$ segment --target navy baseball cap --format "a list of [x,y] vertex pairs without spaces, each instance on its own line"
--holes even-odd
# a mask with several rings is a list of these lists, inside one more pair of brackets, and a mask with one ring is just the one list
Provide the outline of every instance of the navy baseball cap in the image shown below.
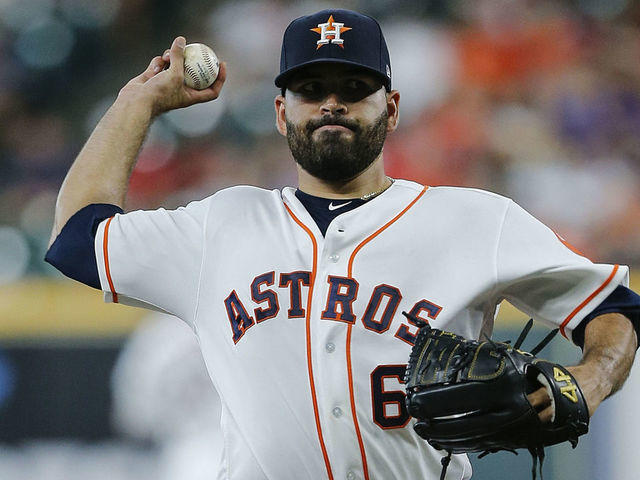
[[353,11],[341,9],[328,9],[306,16],[300,17],[291,22],[284,33],[281,52],[280,73],[275,79],[275,86],[285,88],[291,76],[303,67],[318,63],[339,63],[358,66],[376,75],[384,85],[387,91],[391,91],[391,68],[388,50],[380,25],[374,18]]

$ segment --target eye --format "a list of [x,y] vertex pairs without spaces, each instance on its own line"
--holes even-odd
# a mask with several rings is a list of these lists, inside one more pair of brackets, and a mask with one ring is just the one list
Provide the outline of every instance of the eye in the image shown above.
[[319,92],[320,86],[319,82],[315,81],[311,81],[303,84],[299,87],[299,91],[302,93],[306,93],[311,94],[315,92]]
[[379,89],[379,85],[373,82],[369,82],[356,78],[346,79],[341,88],[341,95],[344,100],[350,102],[357,102],[367,97]]
[[291,89],[296,93],[302,96],[307,99],[312,100],[318,100],[325,96],[325,88],[322,83],[316,80],[302,81]]
[[351,79],[346,82],[345,86],[346,90],[350,90],[352,91],[369,88],[368,87],[363,81],[356,79]]

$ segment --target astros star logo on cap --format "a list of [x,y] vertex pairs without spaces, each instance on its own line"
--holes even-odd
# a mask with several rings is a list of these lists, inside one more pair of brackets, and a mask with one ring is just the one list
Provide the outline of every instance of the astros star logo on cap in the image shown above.
[[336,44],[342,48],[344,48],[344,41],[341,37],[341,34],[352,29],[351,27],[345,27],[343,23],[335,22],[333,17],[331,14],[326,23],[320,23],[317,28],[309,29],[320,34],[321,38],[317,42],[317,49],[318,49],[327,44],[332,43]]

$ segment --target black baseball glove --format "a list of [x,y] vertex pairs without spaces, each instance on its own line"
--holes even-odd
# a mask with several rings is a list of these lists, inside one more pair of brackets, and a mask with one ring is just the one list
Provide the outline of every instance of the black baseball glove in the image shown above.
[[[489,340],[482,342],[468,340],[452,333],[432,328],[415,317],[405,314],[421,326],[409,359],[405,377],[408,412],[417,419],[413,429],[434,447],[448,452],[449,456],[443,459],[442,479],[452,453],[482,452],[483,455],[501,450],[529,449],[534,459],[533,476],[535,480],[537,459],[542,473],[543,447],[567,441],[576,447],[579,436],[588,431],[589,413],[583,394],[573,376],[562,366],[534,356],[552,339],[554,332],[529,353],[518,350],[533,322],[531,320],[514,345]],[[535,408],[528,401],[526,396],[542,386],[546,387],[554,410],[553,419],[548,423],[542,423]]]

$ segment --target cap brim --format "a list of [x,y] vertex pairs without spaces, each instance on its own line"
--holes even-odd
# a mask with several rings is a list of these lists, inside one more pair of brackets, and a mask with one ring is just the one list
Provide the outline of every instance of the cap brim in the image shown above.
[[350,65],[357,67],[373,75],[380,80],[388,92],[391,86],[391,82],[390,79],[377,70],[352,61],[342,59],[328,58],[323,58],[309,61],[286,70],[278,75],[275,79],[275,85],[280,88],[286,88],[287,84],[291,77],[306,67],[317,64],[332,63],[336,63]]

